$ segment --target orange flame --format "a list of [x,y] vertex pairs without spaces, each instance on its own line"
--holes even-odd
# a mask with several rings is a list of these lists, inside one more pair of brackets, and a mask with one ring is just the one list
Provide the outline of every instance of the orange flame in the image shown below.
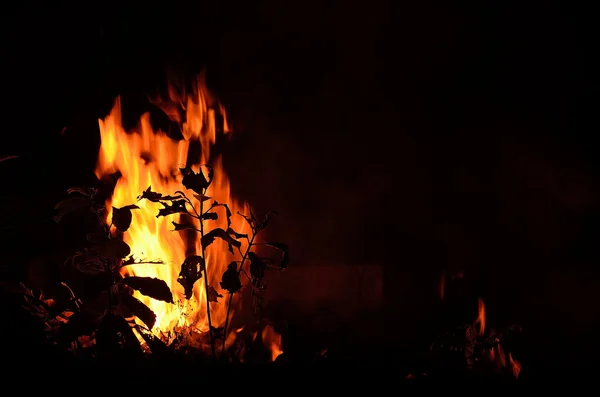
[[482,298],[478,298],[478,316],[475,322],[475,324],[479,324],[479,329],[478,334],[479,336],[483,336],[485,332],[486,320],[486,313],[485,304]]
[[[198,172],[201,165],[210,163],[214,170],[214,178],[206,194],[220,203],[227,203],[233,214],[231,227],[238,233],[250,233],[247,223],[236,212],[247,214],[250,206],[232,197],[228,178],[222,165],[221,156],[211,157],[211,148],[216,141],[218,133],[226,134],[230,131],[223,108],[207,89],[202,74],[191,93],[187,94],[169,85],[169,99],[157,103],[172,119],[180,124],[184,139],[177,141],[169,137],[165,132],[153,129],[149,114],[142,115],[137,129],[126,132],[122,125],[120,99],[116,99],[113,109],[107,117],[99,121],[101,144],[95,173],[99,178],[119,172],[121,176],[117,182],[112,196],[106,203],[110,220],[113,207],[120,207],[135,203],[141,208],[134,211],[131,226],[123,236],[124,241],[129,244],[134,257],[141,260],[162,260],[165,264],[136,264],[124,267],[123,275],[154,277],[164,280],[172,290],[175,304],[154,300],[136,291],[134,295],[154,311],[157,317],[152,332],[158,336],[184,329],[200,332],[208,331],[206,293],[202,279],[195,282],[192,299],[186,301],[183,288],[177,281],[180,268],[187,255],[193,254],[202,255],[198,235],[190,235],[188,231],[173,231],[172,221],[180,222],[176,216],[156,217],[161,204],[144,200],[138,201],[137,197],[150,186],[155,191],[171,196],[178,190],[183,191],[194,201],[192,192],[185,189],[181,183],[180,167],[191,166]],[[220,289],[219,280],[231,261],[241,259],[239,253],[231,254],[226,243],[217,239],[206,251],[206,272],[203,277],[208,273],[208,284],[224,297],[210,303],[211,319],[214,327],[221,327],[225,322],[228,293]],[[227,229],[225,216],[219,213],[219,219],[205,221],[205,228],[210,230],[219,227]],[[199,141],[201,148],[200,156],[192,158],[190,154],[190,144],[194,141]],[[234,296],[232,310],[239,304],[237,296]],[[247,244],[243,240],[241,249],[245,251]],[[198,212],[200,206],[196,201]]]
[[[519,361],[515,360],[510,352],[509,352],[507,356],[501,343],[496,345],[488,351],[488,358],[490,362],[495,364],[498,369],[506,368],[508,365],[512,375],[517,379],[522,367]],[[479,330],[478,332],[479,336],[483,336],[485,332],[486,322],[486,308],[483,299],[479,298],[478,301],[478,316],[474,324],[479,324]],[[493,336],[494,330],[492,328],[490,331]]]
[[513,359],[512,354],[513,353],[509,353],[508,357],[509,363],[511,366],[511,371],[514,377],[517,379],[521,370],[521,365],[518,360]]
[[518,378],[519,374],[521,370],[522,366],[520,362],[513,358],[512,353],[509,352],[507,356],[501,344],[499,344],[490,349],[488,357],[490,362],[494,364],[498,370],[502,370],[507,367],[514,378]]
[[271,354],[271,360],[274,361],[279,356],[283,353],[282,346],[282,340],[281,335],[277,333],[271,325],[267,325],[263,328],[262,335],[263,344],[270,350]]

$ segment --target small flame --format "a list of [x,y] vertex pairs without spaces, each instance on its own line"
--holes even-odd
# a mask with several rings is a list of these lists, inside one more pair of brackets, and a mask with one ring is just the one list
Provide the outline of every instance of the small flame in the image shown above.
[[271,354],[271,360],[274,361],[283,353],[282,346],[282,340],[281,335],[277,333],[271,325],[266,325],[262,332],[262,340],[265,346],[270,350]]
[[[203,332],[208,332],[206,297],[203,279],[195,283],[192,298],[186,301],[183,288],[177,281],[180,267],[187,255],[202,253],[198,235],[182,231],[173,231],[172,221],[181,222],[177,217],[156,217],[161,204],[145,200],[137,201],[137,197],[150,186],[154,191],[173,196],[177,190],[186,191],[181,182],[180,167],[191,166],[198,172],[203,164],[211,164],[214,171],[214,178],[206,194],[220,203],[227,203],[233,215],[231,227],[238,233],[250,233],[249,227],[237,212],[248,214],[249,205],[232,197],[229,180],[223,167],[221,156],[211,157],[211,148],[217,140],[218,133],[227,134],[230,130],[224,109],[205,87],[204,75],[200,75],[192,92],[188,94],[171,84],[169,88],[169,100],[155,101],[172,119],[180,124],[184,139],[176,141],[160,130],[153,130],[148,112],[140,117],[138,129],[126,132],[122,125],[121,103],[118,97],[109,115],[99,122],[101,143],[96,170],[97,177],[101,178],[118,172],[122,175],[117,182],[112,196],[106,203],[107,219],[111,219],[112,209],[135,203],[141,208],[132,212],[133,217],[130,228],[123,234],[123,240],[130,245],[133,258],[149,261],[163,260],[164,264],[136,264],[124,267],[123,275],[154,277],[164,280],[173,292],[175,304],[158,301],[137,292],[133,295],[153,310],[156,315],[156,321],[152,331],[157,337],[183,328]],[[231,254],[226,243],[218,239],[206,249],[206,271],[208,275],[208,284],[225,297],[229,296],[228,292],[220,290],[219,280],[230,262],[241,259],[239,253]],[[225,298],[220,298],[218,302],[210,302],[211,319],[214,327],[222,326],[225,322],[227,306]],[[206,221],[205,227],[212,229],[218,227],[227,229],[226,217],[219,214],[219,219]],[[200,142],[200,156],[191,156],[190,144],[195,141]],[[238,305],[238,297],[234,295],[232,309]],[[248,244],[242,241],[242,251]],[[192,191],[187,191],[188,196],[192,198]]]
[[[513,358],[510,351],[507,356],[501,343],[498,343],[487,351],[487,358],[491,364],[495,366],[497,370],[504,370],[508,364],[513,377],[518,378],[521,368],[521,364]],[[484,336],[486,328],[486,309],[485,304],[482,298],[478,298],[478,315],[473,325],[479,325],[478,330],[478,336]],[[489,336],[494,336],[495,332],[492,328],[489,332]]]
[[514,359],[510,351],[507,356],[501,344],[498,344],[489,350],[488,355],[489,362],[495,365],[496,369],[500,371],[508,368],[513,376],[518,379],[522,366],[520,362]]
[[517,379],[521,370],[521,366],[520,362],[512,358],[512,353],[509,353],[508,358],[509,363],[511,367],[511,371],[514,377]]
[[498,364],[502,367],[506,367],[506,356],[504,350],[504,349],[501,344],[498,344],[496,347],[498,352],[497,356],[497,360]]
[[479,324],[479,329],[478,334],[479,336],[483,336],[485,332],[486,320],[486,311],[485,304],[482,298],[478,298],[478,316],[475,322],[475,324]]

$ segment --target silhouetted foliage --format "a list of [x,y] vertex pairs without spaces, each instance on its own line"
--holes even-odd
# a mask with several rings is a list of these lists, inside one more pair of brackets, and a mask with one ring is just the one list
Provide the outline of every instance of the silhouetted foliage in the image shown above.
[[[289,249],[284,243],[255,243],[256,236],[266,228],[269,222],[278,213],[268,212],[263,220],[259,220],[251,211],[249,215],[238,213],[249,225],[252,232],[250,236],[236,231],[231,227],[232,212],[227,204],[221,203],[206,195],[214,176],[213,168],[204,164],[197,173],[189,167],[181,168],[182,184],[185,188],[193,191],[192,197],[199,203],[199,212],[191,198],[182,191],[178,191],[171,195],[155,192],[149,187],[138,198],[160,203],[162,207],[156,217],[177,214],[185,214],[196,222],[179,223],[172,220],[173,231],[191,230],[200,233],[201,253],[188,256],[183,263],[177,280],[184,288],[186,300],[192,297],[194,284],[203,277],[207,301],[207,316],[209,324],[209,336],[212,353],[216,358],[215,339],[222,339],[222,351],[225,352],[225,341],[228,329],[233,294],[239,292],[243,286],[240,278],[242,274],[247,274],[244,270],[247,261],[250,272],[250,285],[254,304],[258,311],[262,298],[260,294],[266,287],[264,280],[265,271],[268,266],[282,271],[289,264]],[[223,296],[212,286],[208,285],[208,280],[205,274],[209,265],[205,260],[205,250],[218,239],[224,241],[232,255],[239,251],[241,261],[231,261],[221,278],[220,287],[229,293],[226,321],[218,336],[212,332],[218,328],[213,327],[210,311],[210,303],[219,303],[218,298]],[[260,244],[281,251],[281,260],[276,264],[271,263],[270,259],[262,258],[254,251]],[[222,216],[226,221],[227,229],[217,227],[206,231],[204,221],[219,220]],[[245,252],[241,252],[242,239],[247,240],[248,244]],[[203,170],[207,171],[205,176]]]
[[[42,295],[37,296],[23,284],[17,292],[24,297],[24,306],[31,315],[47,328],[47,336],[51,343],[77,354],[85,350],[93,351],[92,356],[103,357],[118,357],[125,351],[141,352],[148,347],[153,353],[171,351],[182,335],[169,336],[162,340],[152,331],[157,321],[157,314],[138,297],[142,295],[155,300],[175,304],[169,285],[159,278],[135,276],[121,270],[127,267],[143,264],[169,266],[160,259],[148,260],[133,257],[130,246],[122,238],[134,221],[134,212],[141,209],[135,204],[110,208],[111,214],[107,216],[107,206],[98,197],[98,189],[89,187],[75,187],[67,190],[68,196],[56,205],[53,219],[58,223],[69,217],[91,213],[97,220],[95,229],[85,231],[85,245],[68,257],[64,264],[65,268],[85,277],[84,290],[97,298],[85,300],[77,296],[74,289],[64,282],[60,284],[69,298],[59,305]],[[156,217],[184,214],[187,220],[173,221],[174,231],[190,230],[199,234],[201,252],[189,254],[181,265],[177,281],[183,287],[185,299],[193,299],[195,283],[203,278],[209,331],[199,338],[208,337],[213,357],[216,357],[216,339],[223,342],[222,356],[230,356],[225,350],[233,294],[244,288],[241,275],[247,276],[257,313],[261,301],[260,294],[265,288],[264,278],[267,268],[284,269],[289,261],[288,247],[281,243],[257,243],[256,238],[276,213],[271,211],[260,221],[252,214],[235,214],[243,217],[250,226],[251,234],[240,233],[232,228],[232,212],[227,204],[218,202],[205,194],[214,176],[212,168],[203,166],[198,173],[189,168],[180,168],[183,186],[195,192],[189,196],[182,190],[169,195],[154,191],[149,187],[138,196],[138,200],[148,200],[161,205]],[[230,255],[240,254],[240,260],[232,260],[221,277],[220,290],[208,284],[206,272],[212,265],[206,262],[206,250],[217,240],[225,241]],[[228,294],[226,323],[215,327],[210,318],[210,305],[220,304],[226,292]],[[282,253],[278,264],[260,256],[257,250],[260,245],[272,248]],[[225,219],[225,226],[206,230],[204,222]],[[146,344],[141,345],[133,330]],[[247,242],[244,253],[242,241]],[[102,307],[98,310],[98,301]],[[207,170],[206,177],[202,170]]]
[[134,319],[126,320],[122,313],[131,313],[150,328],[154,326],[157,315],[147,306],[133,295],[133,289],[148,297],[168,302],[173,302],[171,290],[165,281],[156,278],[132,276],[122,277],[120,270],[123,266],[129,266],[147,262],[134,260],[129,245],[118,236],[127,231],[132,223],[132,211],[140,209],[137,205],[133,204],[118,208],[112,206],[112,216],[109,224],[105,220],[105,204],[97,202],[97,189],[84,187],[67,189],[69,196],[55,206],[56,214],[53,219],[58,223],[66,216],[88,211],[94,214],[98,220],[98,229],[85,235],[90,244],[68,258],[65,264],[85,275],[103,280],[95,285],[102,285],[108,304],[105,310],[97,316],[90,316],[86,306],[67,285],[63,283],[72,295],[72,301],[78,305],[67,307],[69,314],[59,333],[61,341],[71,348],[73,344],[96,345],[99,354],[113,352],[117,347],[142,351],[139,343],[132,331]]

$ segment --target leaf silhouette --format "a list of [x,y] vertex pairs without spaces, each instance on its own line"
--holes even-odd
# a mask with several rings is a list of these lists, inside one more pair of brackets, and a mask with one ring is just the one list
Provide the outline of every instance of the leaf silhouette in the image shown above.
[[241,243],[229,235],[226,231],[221,228],[216,228],[205,234],[201,239],[201,244],[205,249],[212,244],[217,237],[225,241],[229,244],[229,251],[233,252],[232,246],[241,247]]
[[218,214],[214,212],[206,212],[202,214],[201,218],[204,220],[217,220],[218,218]]
[[202,277],[202,273],[205,269],[205,263],[204,259],[200,256],[196,255],[190,255],[185,259],[183,263],[177,280],[184,288],[185,295],[186,299],[191,299],[193,292],[193,287],[194,283]]
[[169,356],[172,352],[172,348],[169,346],[158,337],[144,327],[136,323],[135,328],[143,339],[149,348],[153,355],[157,356]]
[[219,294],[214,287],[210,286],[208,286],[207,297],[209,302],[218,302],[218,298],[222,298],[224,296],[220,294]]
[[248,257],[250,261],[250,274],[255,278],[260,279],[264,278],[266,267],[266,263],[259,258],[254,252],[248,252]]
[[173,231],[178,231],[190,229],[191,230],[197,230],[193,225],[189,224],[181,224],[173,221],[170,223],[172,223],[174,227]]
[[245,238],[248,239],[248,235],[246,234],[239,233],[234,230],[230,227],[227,229],[227,233],[233,236],[237,239]]
[[173,201],[169,204],[164,202],[159,202],[164,206],[159,211],[156,217],[167,216],[172,214],[181,213],[187,213],[186,204],[186,200],[180,199],[182,200],[177,200]]
[[136,259],[132,254],[125,259],[121,262],[121,266],[127,266],[141,264],[165,264],[165,262],[159,259],[152,260],[142,259]]
[[230,292],[230,293],[234,293],[240,290],[242,286],[239,277],[237,270],[237,263],[234,261],[229,264],[227,270],[223,273],[221,282],[220,283],[221,288]]
[[263,243],[263,244],[279,250],[282,252],[282,257],[279,266],[279,270],[281,270],[285,269],[289,265],[290,259],[289,252],[289,248],[286,244],[279,242],[266,242],[268,243]]
[[180,168],[180,171],[183,176],[182,183],[185,188],[192,190],[199,195],[203,195],[205,189],[209,186],[210,182],[205,177],[202,171],[195,173],[189,166],[184,168]]
[[132,220],[132,214],[131,210],[140,208],[136,205],[129,205],[119,208],[113,207],[112,220],[112,224],[121,232],[127,231],[131,224]]
[[94,204],[93,201],[86,197],[70,197],[58,203],[55,207],[58,212],[53,218],[57,223],[61,220],[63,216],[69,213],[80,210],[90,208]]
[[154,299],[164,301],[169,303],[173,303],[172,293],[165,281],[157,278],[134,276],[128,276],[121,280],[122,283],[138,291],[144,295],[148,296]]
[[183,198],[179,195],[163,195],[162,193],[154,192],[151,190],[151,186],[149,186],[139,197],[138,195],[138,200],[145,199],[146,199],[153,202],[168,201],[177,200]]
[[137,317],[150,329],[152,329],[156,321],[156,314],[147,306],[142,302],[133,296],[125,292],[119,294],[122,304],[125,306]]
[[225,213],[227,222],[227,227],[228,229],[231,225],[231,218],[232,214],[230,209],[228,205],[224,203],[220,203],[215,200],[214,200],[207,212],[213,209],[218,207],[222,207],[225,209]]

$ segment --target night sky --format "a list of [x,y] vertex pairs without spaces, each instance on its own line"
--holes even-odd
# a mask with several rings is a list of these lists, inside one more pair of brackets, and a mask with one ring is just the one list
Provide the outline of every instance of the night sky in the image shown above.
[[[586,78],[584,68],[585,47],[575,27],[575,11],[556,2],[462,2],[458,5],[425,1],[415,5],[379,0],[358,3],[313,1],[263,1],[240,5],[228,0],[211,4],[126,6],[107,3],[58,8],[35,6],[7,10],[1,17],[3,72],[3,138],[0,154],[21,154],[20,172],[5,177],[17,185],[37,170],[36,182],[20,188],[31,201],[50,208],[70,185],[92,182],[98,141],[96,120],[108,111],[116,94],[131,102],[131,117],[137,118],[136,97],[159,86],[167,65],[191,73],[206,65],[210,86],[230,108],[235,127],[234,138],[223,154],[235,193],[251,202],[258,212],[275,209],[282,214],[272,232],[293,247],[296,264],[384,264],[394,318],[407,318],[410,337],[433,304],[440,271],[468,271],[499,316],[514,317],[541,332],[550,321],[569,322],[580,332],[598,321],[598,310],[585,303],[597,299],[596,240],[600,235],[596,153],[589,127],[584,128]],[[45,191],[31,199],[31,191]]]

